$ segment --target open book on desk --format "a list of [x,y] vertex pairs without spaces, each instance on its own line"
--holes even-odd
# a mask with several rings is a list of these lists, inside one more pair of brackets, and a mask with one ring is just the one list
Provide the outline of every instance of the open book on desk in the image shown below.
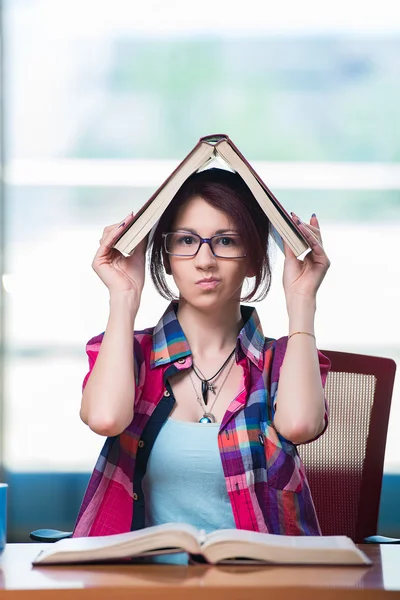
[[186,552],[195,559],[200,556],[209,564],[226,563],[297,564],[364,565],[372,563],[368,557],[358,549],[351,539],[345,536],[284,536],[234,529],[217,530],[208,534],[189,525],[180,523],[170,523],[125,533],[99,537],[79,538],[72,538],[61,540],[44,549],[34,560],[32,564],[37,565],[66,564],[108,562],[182,552]]

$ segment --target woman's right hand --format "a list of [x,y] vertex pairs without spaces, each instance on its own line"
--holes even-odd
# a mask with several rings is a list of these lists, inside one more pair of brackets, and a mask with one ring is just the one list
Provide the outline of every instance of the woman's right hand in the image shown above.
[[92,263],[92,267],[97,274],[110,291],[110,295],[114,293],[125,292],[131,292],[136,296],[139,302],[143,288],[145,276],[145,254],[147,242],[147,237],[136,247],[133,254],[126,257],[120,252],[112,247],[117,237],[120,235],[122,227],[126,228],[130,224],[134,216],[132,212],[121,223],[108,226],[104,229],[100,244]]

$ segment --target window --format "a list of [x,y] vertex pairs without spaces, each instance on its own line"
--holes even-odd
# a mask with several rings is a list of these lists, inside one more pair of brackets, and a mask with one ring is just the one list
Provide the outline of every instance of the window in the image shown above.
[[[310,12],[299,6],[291,22],[280,8],[263,23],[264,10],[248,10],[241,18],[222,1],[191,18],[183,1],[173,3],[181,22],[167,4],[157,3],[157,11],[166,11],[159,32],[153,18],[154,2],[144,4],[139,14],[129,2],[115,1],[111,10],[93,1],[4,1],[6,154],[5,186],[5,356],[4,457],[7,468],[14,471],[91,470],[103,441],[78,420],[81,383],[87,369],[84,342],[105,328],[108,309],[107,291],[89,268],[103,228],[140,206],[203,134],[227,132],[251,161],[283,203],[306,219],[315,211],[319,216],[332,267],[320,292],[317,326],[318,347],[382,355],[400,361],[398,240],[400,236],[400,180],[398,128],[400,40],[389,11],[363,6],[353,22],[349,5],[340,2],[328,24],[318,3]],[[269,298],[258,307],[265,332],[272,337],[286,334],[287,323],[281,280],[282,256],[277,252],[273,286]],[[399,471],[400,388],[396,384],[387,449],[386,470]],[[167,304],[148,285],[136,326],[151,326]]]

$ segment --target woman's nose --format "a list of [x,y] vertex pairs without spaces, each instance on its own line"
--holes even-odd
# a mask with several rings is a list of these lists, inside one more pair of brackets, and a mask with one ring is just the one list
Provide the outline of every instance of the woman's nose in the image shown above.
[[198,252],[195,257],[196,266],[201,266],[203,267],[209,265],[215,265],[216,258],[213,254],[210,246],[208,242],[203,242],[200,247]]

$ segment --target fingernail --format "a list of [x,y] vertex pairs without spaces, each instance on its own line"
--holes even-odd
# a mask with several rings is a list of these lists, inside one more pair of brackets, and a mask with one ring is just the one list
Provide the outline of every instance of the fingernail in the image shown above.
[[311,216],[313,217],[316,217],[316,214],[314,213],[313,212]]
[[118,227],[119,228],[124,226],[125,225],[125,221],[121,223]]
[[297,218],[296,222],[299,226],[301,223],[302,222],[298,219]]

